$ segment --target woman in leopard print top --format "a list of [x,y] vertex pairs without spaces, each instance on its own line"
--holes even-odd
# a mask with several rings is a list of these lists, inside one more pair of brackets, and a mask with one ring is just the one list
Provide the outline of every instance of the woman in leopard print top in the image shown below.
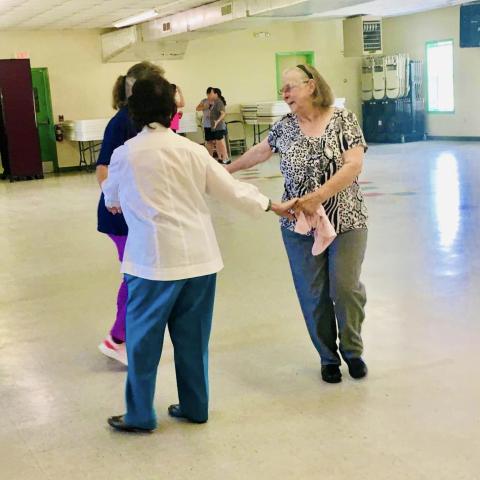
[[304,64],[284,71],[281,93],[292,112],[274,125],[267,138],[252,148],[227,168],[231,172],[251,167],[268,159],[276,151],[280,157],[280,168],[285,180],[284,201],[298,198],[295,211],[313,215],[321,203],[338,235],[323,254],[314,257],[311,252],[314,239],[312,233],[301,235],[294,232],[295,219],[281,218],[281,230],[291,269],[296,290],[311,339],[320,356],[322,379],[330,383],[341,382],[340,359],[337,344],[352,378],[363,378],[367,373],[367,367],[361,357],[363,350],[361,331],[366,300],[365,288],[360,281],[360,273],[367,242],[367,211],[358,182],[367,146],[355,115],[348,110],[332,107],[334,99],[332,90],[315,68]]

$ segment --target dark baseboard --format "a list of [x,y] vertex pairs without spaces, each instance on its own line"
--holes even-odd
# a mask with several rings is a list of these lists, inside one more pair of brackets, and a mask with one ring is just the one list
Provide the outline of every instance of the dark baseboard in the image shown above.
[[75,166],[71,166],[67,167],[60,167],[57,172],[53,172],[60,174],[65,173],[78,172],[76,173],[85,172],[90,173],[95,171],[95,169],[94,168],[90,170],[89,170],[82,166],[83,167]]
[[480,136],[443,136],[427,135],[427,139],[430,140],[455,141],[480,141]]

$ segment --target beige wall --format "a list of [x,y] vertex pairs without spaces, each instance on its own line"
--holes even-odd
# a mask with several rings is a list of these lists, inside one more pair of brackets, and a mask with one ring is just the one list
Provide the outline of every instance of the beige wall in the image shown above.
[[338,96],[349,96],[353,106],[358,95],[358,79],[353,79],[352,65],[359,65],[358,60],[345,62],[341,53],[342,45],[341,21],[330,21],[328,22],[288,23],[276,24],[260,29],[271,33],[268,39],[255,39],[253,30],[233,32],[190,42],[183,61],[164,62],[164,66],[167,70],[167,77],[184,88],[187,99],[193,105],[201,98],[206,87],[210,85],[220,87],[228,102],[232,104],[260,101],[276,100],[276,85],[275,52],[310,50],[315,52],[317,66],[332,84]]
[[[0,32],[0,58],[14,58],[16,52],[25,51],[29,52],[32,67],[47,67],[49,72],[54,118],[55,122],[62,113],[66,119],[82,119],[109,117],[114,112],[110,106],[110,94],[113,83],[117,76],[125,70],[125,64],[103,64],[100,57],[99,38],[100,30],[78,30],[76,31],[8,31]],[[61,167],[77,165],[79,160],[76,144],[68,142],[57,143],[59,158],[59,163]]]
[[315,54],[315,60],[316,66],[333,89],[336,97],[346,97],[346,107],[352,110],[360,117],[361,111],[360,80],[361,58],[344,58],[343,53],[343,24],[341,20],[334,21],[321,21],[301,22],[295,24],[296,36],[296,44],[299,50],[313,50]]
[[435,10],[420,14],[399,17],[383,20],[385,54],[408,52],[413,59],[425,60],[425,45],[427,41],[454,39],[454,80],[455,112],[451,114],[429,114],[427,118],[427,127],[429,135],[446,136],[480,136],[480,97],[477,92],[480,81],[480,48],[459,48],[459,6]]
[[[190,42],[184,60],[163,62],[168,78],[183,88],[187,102],[186,111],[192,111],[208,85],[220,87],[233,111],[238,103],[276,100],[275,52],[310,50],[315,52],[316,65],[332,86],[337,96],[347,98],[347,107],[360,114],[359,76],[361,59],[343,57],[342,21],[336,20],[292,23],[276,23],[261,29],[270,33],[269,39],[256,39],[253,34],[258,29],[226,33]],[[101,63],[100,30],[72,30],[68,31],[0,31],[0,58],[13,58],[16,51],[29,51],[32,67],[48,67],[50,77],[54,116],[62,114],[68,119],[110,117],[113,113],[110,104],[111,88],[117,76],[124,73],[132,63]],[[424,59],[425,41],[453,38],[455,46],[455,114],[428,115],[428,130],[430,135],[480,135],[480,97],[474,94],[476,86],[480,84],[480,57],[478,49],[458,49],[459,33],[459,7],[452,7],[415,15],[383,19],[385,53],[406,52],[416,59]],[[60,166],[71,166],[79,163],[75,144],[64,142],[58,145]]]
[[[317,65],[335,90],[337,96],[346,96],[348,106],[358,112],[358,59],[344,59],[341,53],[342,45],[341,22],[337,21],[275,24],[261,29],[270,32],[270,37],[266,40],[254,38],[254,30],[232,32],[192,41],[183,60],[162,62],[169,79],[183,88],[187,102],[186,111],[192,111],[203,96],[206,87],[210,85],[221,87],[231,109],[240,103],[276,100],[275,52],[310,50],[315,52]],[[111,88],[117,76],[124,73],[132,63],[103,64],[101,58],[99,30],[73,30],[67,31],[5,31],[0,33],[0,58],[13,58],[16,51],[26,51],[30,53],[32,67],[47,67],[49,71],[54,115],[56,120],[61,113],[68,119],[79,119],[109,117],[114,113],[110,106]],[[79,161],[76,146],[68,141],[58,145],[60,167],[76,165]]]

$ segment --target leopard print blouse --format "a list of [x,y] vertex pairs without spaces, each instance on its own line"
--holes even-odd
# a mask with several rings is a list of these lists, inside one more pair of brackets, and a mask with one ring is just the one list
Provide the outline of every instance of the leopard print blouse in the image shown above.
[[[303,134],[300,128],[296,115],[291,113],[285,116],[274,125],[269,133],[268,142],[273,152],[278,152],[280,157],[280,169],[284,179],[284,193],[282,197],[283,201],[302,196],[317,189],[331,178],[343,165],[343,152],[357,146],[363,146],[365,152],[368,148],[361,129],[354,113],[345,109],[336,108],[325,130],[324,134],[320,137],[310,137]],[[367,210],[357,177],[352,184],[329,199],[323,205],[327,215],[337,233],[342,233],[350,230],[367,228]],[[294,230],[296,220],[290,220],[282,217],[280,221],[282,227]]]

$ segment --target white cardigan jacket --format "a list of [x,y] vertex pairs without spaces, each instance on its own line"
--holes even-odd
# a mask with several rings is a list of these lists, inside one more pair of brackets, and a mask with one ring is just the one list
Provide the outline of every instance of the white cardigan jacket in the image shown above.
[[152,280],[178,280],[216,273],[224,267],[205,197],[205,193],[251,214],[267,210],[269,200],[253,185],[235,180],[228,172],[209,155],[205,148],[185,138],[158,124],[154,124],[154,129],[145,128],[135,137],[114,151],[109,168],[108,177],[102,184],[106,207],[120,206],[125,217],[129,230],[121,272]]

